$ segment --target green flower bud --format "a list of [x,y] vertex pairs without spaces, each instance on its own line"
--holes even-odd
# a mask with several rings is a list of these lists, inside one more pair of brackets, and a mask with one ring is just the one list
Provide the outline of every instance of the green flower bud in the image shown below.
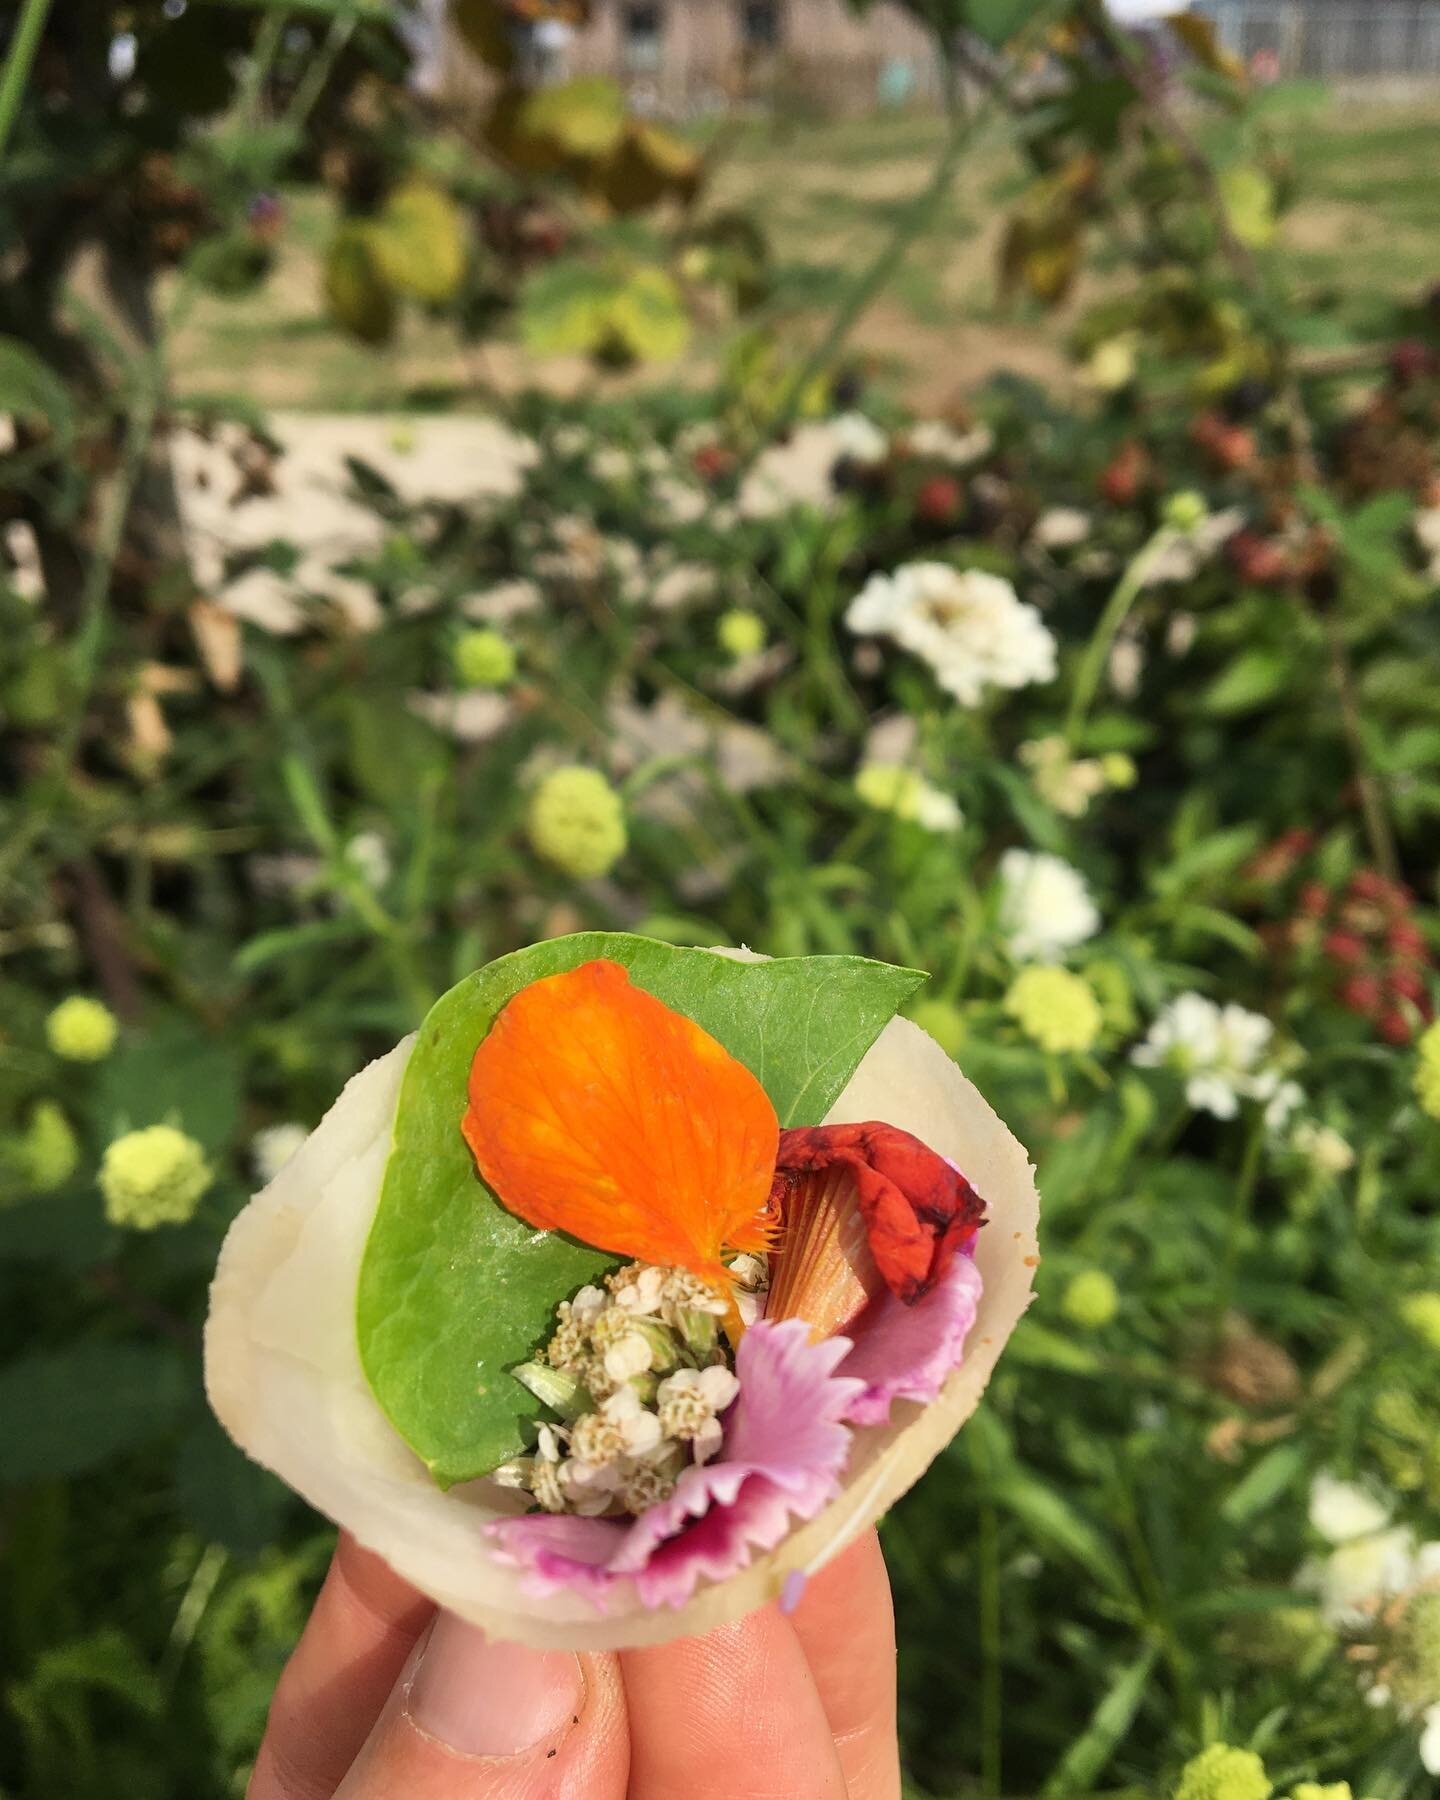
[[700,1363],[706,1361],[718,1341],[720,1321],[712,1314],[684,1307],[676,1313],[676,1322],[687,1349],[693,1359]]
[[525,1362],[509,1371],[533,1395],[568,1421],[593,1408],[593,1400],[588,1391],[573,1374],[538,1362]]
[[50,1192],[63,1186],[76,1171],[80,1160],[80,1147],[74,1131],[61,1108],[52,1100],[41,1100],[32,1109],[27,1128],[17,1145],[19,1163],[22,1176],[37,1192]]
[[933,998],[919,1000],[911,1009],[909,1017],[924,1031],[952,1058],[958,1056],[966,1040],[968,1029],[964,1015],[958,1007],[949,1001]]
[[1236,1749],[1222,1744],[1212,1744],[1184,1766],[1173,1800],[1268,1800],[1274,1790],[1259,1756],[1252,1751]]
[[1100,1034],[1104,1022],[1101,1007],[1093,991],[1081,977],[1063,968],[1035,965],[1023,969],[1012,982],[1003,1002],[1005,1012],[1017,1021],[1025,1035],[1041,1047],[1053,1053],[1082,1052],[1091,1048]]
[[85,1062],[101,1060],[111,1052],[118,1034],[118,1022],[113,1013],[100,1001],[84,995],[72,995],[58,1005],[48,1016],[45,1027],[47,1040],[52,1051],[63,1059]]
[[622,802],[618,794],[597,770],[571,765],[554,770],[541,780],[532,798],[528,819],[528,837],[536,853],[561,871],[579,880],[605,875],[623,855],[628,843]]
[[1134,786],[1138,778],[1138,771],[1134,758],[1126,752],[1113,751],[1105,754],[1100,758],[1101,769],[1107,785],[1116,789],[1128,789]]
[[113,1224],[137,1230],[150,1230],[162,1225],[188,1223],[213,1179],[201,1146],[184,1132],[170,1125],[157,1125],[128,1133],[108,1145],[98,1174],[107,1219]]
[[1188,532],[1194,530],[1208,516],[1208,508],[1203,496],[1193,491],[1183,491],[1168,496],[1162,508],[1163,523],[1174,531]]
[[725,612],[717,622],[716,635],[720,648],[729,656],[737,661],[756,655],[765,647],[767,636],[765,621],[751,609],[735,608]]
[[1089,1269],[1076,1274],[1066,1286],[1061,1302],[1061,1310],[1069,1322],[1084,1330],[1100,1330],[1111,1322],[1119,1311],[1119,1294],[1115,1283],[1108,1273],[1100,1269]]
[[516,652],[508,640],[497,631],[490,629],[466,630],[456,641],[453,650],[453,664],[459,681],[465,686],[475,688],[502,688],[514,678],[517,662]]
[[[642,1337],[649,1346],[651,1354],[651,1370],[659,1376],[679,1366],[683,1360],[680,1344],[675,1333],[658,1319],[642,1316],[631,1319],[629,1330]],[[713,1318],[709,1321],[714,1326]]]
[[1399,1314],[1405,1325],[1433,1351],[1440,1353],[1440,1292],[1426,1291],[1405,1296],[1399,1303]]

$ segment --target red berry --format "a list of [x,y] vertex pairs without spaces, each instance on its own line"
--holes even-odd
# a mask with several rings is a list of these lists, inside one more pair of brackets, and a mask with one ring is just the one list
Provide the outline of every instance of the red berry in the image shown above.
[[1348,978],[1342,985],[1339,991],[1340,1000],[1347,1008],[1368,1017],[1373,1017],[1381,1010],[1384,998],[1382,986],[1378,978],[1371,974],[1357,974]]
[[1424,934],[1418,926],[1406,919],[1399,919],[1391,925],[1386,934],[1386,945],[1398,955],[1423,960],[1427,960],[1427,944]]
[[1328,911],[1331,901],[1331,891],[1319,882],[1309,882],[1301,890],[1299,896],[1299,905],[1302,912],[1313,918],[1321,917]]
[[1416,969],[1396,968],[1389,971],[1386,981],[1386,986],[1392,995],[1419,1005],[1425,998],[1426,986],[1423,976]]
[[958,481],[948,475],[934,475],[922,483],[915,496],[915,511],[917,518],[927,523],[941,525],[952,523],[958,517],[963,501],[963,491]]
[[1355,898],[1377,902],[1390,897],[1391,885],[1385,876],[1373,869],[1361,869],[1354,874],[1349,885],[1349,891]]
[[1391,352],[1390,361],[1391,373],[1398,385],[1406,385],[1433,372],[1436,365],[1435,353],[1422,340],[1410,339],[1398,343]]
[[1241,529],[1226,542],[1225,555],[1240,578],[1253,586],[1274,587],[1284,585],[1291,573],[1288,558],[1279,546],[1252,529]]
[[1398,1046],[1408,1044],[1413,1036],[1413,1029],[1409,1017],[1399,1009],[1391,1007],[1384,1012],[1378,1023],[1378,1029],[1382,1037],[1391,1044]]
[[1256,459],[1257,447],[1254,433],[1246,427],[1228,422],[1218,413],[1209,412],[1201,415],[1192,423],[1190,434],[1192,441],[1223,470],[1232,471],[1250,467]]
[[1328,933],[1323,942],[1323,948],[1330,959],[1345,965],[1359,964],[1367,955],[1367,946],[1361,938],[1352,933],[1338,930]]
[[721,445],[709,445],[696,450],[691,461],[696,473],[702,480],[711,481],[726,473],[732,465],[734,459],[730,451]]
[[1149,473],[1149,459],[1142,445],[1132,440],[1122,445],[1100,477],[1099,486],[1102,496],[1113,505],[1121,506],[1130,504],[1135,500]]

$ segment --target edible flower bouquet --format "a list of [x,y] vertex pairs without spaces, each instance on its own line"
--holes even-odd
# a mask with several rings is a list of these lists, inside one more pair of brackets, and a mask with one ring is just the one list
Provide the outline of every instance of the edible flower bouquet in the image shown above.
[[907,1490],[970,1414],[1032,1292],[1038,1203],[1026,1154],[938,1045],[899,1012],[924,976],[853,957],[766,958],[674,947],[627,934],[584,933],[523,949],[473,974],[436,1003],[416,1033],[356,1076],[309,1139],[231,1226],[212,1285],[205,1370],[212,1406],[237,1443],[437,1602],[494,1635],[543,1647],[616,1648],[697,1633],[770,1601],[793,1607],[807,1578]]

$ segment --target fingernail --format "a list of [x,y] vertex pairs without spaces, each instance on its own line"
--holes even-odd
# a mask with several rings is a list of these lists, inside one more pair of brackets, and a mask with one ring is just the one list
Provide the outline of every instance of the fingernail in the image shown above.
[[569,1652],[543,1652],[488,1638],[479,1630],[442,1611],[437,1618],[413,1674],[405,1706],[413,1722],[423,1732],[460,1754],[511,1757],[566,1735],[582,1709],[584,1684],[578,1657]]

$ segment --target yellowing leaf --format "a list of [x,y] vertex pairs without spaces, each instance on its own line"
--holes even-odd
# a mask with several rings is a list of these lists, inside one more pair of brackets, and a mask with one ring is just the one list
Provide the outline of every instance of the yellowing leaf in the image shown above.
[[657,267],[639,269],[614,297],[607,312],[608,327],[623,348],[639,360],[668,360],[681,354],[689,340],[690,321],[679,289],[667,272]]
[[1168,17],[1165,22],[1171,33],[1203,67],[1237,82],[1246,82],[1246,70],[1243,61],[1220,42],[1214,21],[1194,13],[1179,13]]
[[1250,247],[1261,248],[1273,241],[1277,227],[1274,189],[1268,177],[1257,167],[1242,164],[1230,167],[1219,173],[1218,182],[1229,226],[1235,237]]
[[323,263],[322,280],[324,297],[336,322],[362,341],[371,344],[385,343],[393,333],[396,319],[395,293],[385,278],[371,243],[371,228],[357,221],[343,225],[331,242]]
[[398,188],[389,197],[370,230],[369,246],[390,286],[430,303],[443,304],[454,298],[464,279],[468,247],[467,230],[460,210],[448,194],[428,183],[415,181]]
[[520,128],[525,135],[546,139],[571,156],[588,159],[609,156],[618,146],[626,125],[625,99],[617,83],[604,76],[581,76],[559,85],[538,90],[524,101],[520,116]]
[[631,360],[663,360],[679,354],[689,340],[690,323],[679,288],[665,271],[657,267],[598,269],[582,263],[553,264],[534,273],[524,287],[520,312],[521,333],[527,348],[538,355],[574,353]]

